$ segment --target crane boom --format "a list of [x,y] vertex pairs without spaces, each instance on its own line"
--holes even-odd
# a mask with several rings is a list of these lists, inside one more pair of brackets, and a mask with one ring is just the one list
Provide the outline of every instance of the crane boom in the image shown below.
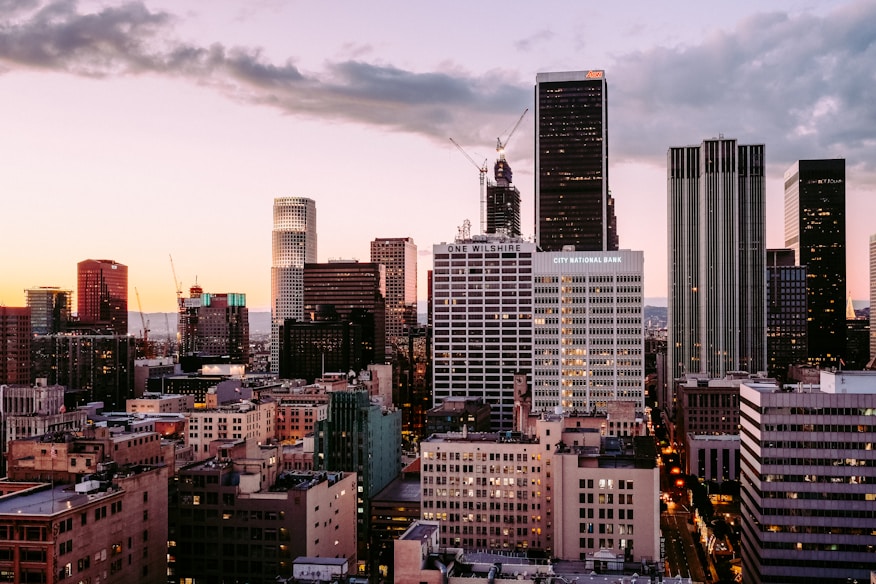
[[149,328],[143,312],[138,290],[135,286],[135,294],[137,299],[138,309],[141,321],[143,333],[142,339],[143,347],[143,354],[147,359],[152,357],[149,347],[149,342],[148,338]]
[[181,311],[182,305],[182,282],[178,280],[175,269],[171,253],[169,254],[170,262],[172,270],[174,281],[174,286],[176,294],[177,304],[177,309]]
[[488,171],[487,159],[480,165],[451,137],[449,139],[456,147],[479,171],[480,187],[480,226],[482,235],[485,231],[485,209],[486,205],[485,182],[485,177]]
[[528,108],[525,109],[516,122],[513,127],[507,135],[504,142],[499,138],[497,138],[497,143],[496,150],[499,155],[500,159],[504,159],[504,152],[505,148],[519,126],[528,111]]

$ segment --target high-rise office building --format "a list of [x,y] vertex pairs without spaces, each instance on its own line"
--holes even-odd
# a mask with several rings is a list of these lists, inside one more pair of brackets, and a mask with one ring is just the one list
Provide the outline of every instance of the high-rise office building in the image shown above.
[[32,339],[30,308],[26,307],[8,307],[0,305],[0,384],[29,384],[31,380],[31,337]]
[[788,366],[805,363],[807,356],[807,311],[806,266],[796,266],[793,249],[767,249],[767,371],[770,376],[782,381],[787,380]]
[[417,247],[411,237],[402,238],[377,238],[370,243],[370,262],[385,265],[386,282],[385,291],[386,315],[385,325],[386,331],[386,352],[391,353],[393,345],[405,339],[405,330],[417,326]]
[[494,167],[495,183],[489,184],[486,188],[486,234],[502,234],[517,237],[521,236],[520,221],[520,192],[512,182],[512,170],[504,156],[502,152]]
[[436,406],[449,396],[480,397],[491,405],[491,416],[494,430],[510,430],[513,424],[514,402],[514,375],[519,372],[530,372],[532,367],[532,317],[533,307],[532,284],[533,257],[537,250],[534,243],[497,236],[484,235],[469,239],[458,239],[452,244],[441,243],[433,246],[433,393]]
[[870,297],[870,360],[876,358],[876,233],[870,236],[869,244],[870,280],[870,287],[869,291]]
[[802,384],[796,392],[777,392],[774,385],[745,383],[740,387],[742,569],[746,582],[780,584],[811,582],[867,582],[876,566],[872,532],[876,519],[872,486],[876,481],[876,467],[872,463],[872,446],[876,438],[872,413],[876,407],[876,371],[848,371],[834,372],[821,370],[818,389]]
[[306,263],[304,273],[304,321],[324,320],[316,317],[322,306],[333,306],[339,320],[359,324],[361,331],[361,345],[357,351],[365,363],[383,363],[385,359],[386,325],[386,267],[379,263],[362,263],[354,261],[331,261],[326,263]]
[[845,312],[846,292],[845,159],[827,159],[823,160],[798,160],[786,171],[784,177],[784,192],[785,247],[795,250],[797,265],[807,266],[808,326],[808,362],[817,366],[837,366],[846,346],[846,325]]
[[581,71],[541,73],[537,75],[535,92],[536,118],[535,141],[535,223],[536,241],[543,251],[562,251],[566,245],[580,251],[618,250],[616,223],[608,182],[607,88],[604,70]]
[[134,381],[135,337],[128,335],[61,334],[35,336],[32,340],[32,375],[34,379],[45,378],[50,385],[63,385],[69,389],[69,399],[80,406],[89,402],[102,401],[107,411],[124,411],[127,399],[134,397]]
[[56,287],[39,287],[25,290],[27,306],[31,308],[31,323],[33,334],[40,335],[63,332],[72,315],[72,299],[73,295],[71,290],[66,290]]
[[281,327],[281,353],[278,373],[282,379],[303,379],[311,383],[331,372],[361,371],[370,363],[363,358],[363,328],[361,318],[348,318],[342,320],[332,305],[320,305],[318,310],[313,312],[310,321],[287,320]]
[[722,377],[729,371],[761,372],[766,366],[765,204],[764,145],[738,145],[736,139],[720,138],[706,140],[699,146],[673,147],[668,150],[668,239],[669,255],[668,278],[668,368],[673,380],[687,373],[707,372],[713,377]]
[[271,286],[272,315],[270,367],[273,372],[279,371],[280,340],[279,329],[286,319],[302,320],[304,316],[304,288],[303,279],[305,263],[315,263],[317,259],[316,202],[306,197],[283,197],[274,199],[273,211]]
[[77,263],[78,276],[77,295],[78,319],[82,325],[92,327],[100,332],[110,332],[117,335],[128,335],[128,267],[112,260],[96,260],[90,259]]
[[567,412],[602,412],[609,401],[634,401],[639,411],[644,411],[644,363],[643,252],[624,250],[612,252],[547,252],[534,254],[532,272],[534,277],[532,399],[532,410],[551,413],[558,407]]
[[205,293],[201,287],[197,285],[190,287],[190,297],[184,299],[179,319],[180,355],[211,357],[227,356],[229,363],[249,364],[249,318],[245,294],[237,293]]
[[402,418],[400,410],[384,408],[372,402],[366,390],[331,391],[327,418],[318,422],[314,443],[315,465],[318,470],[357,472],[357,539],[360,558],[368,558],[367,547],[370,541],[371,499],[399,475],[401,468],[401,426]]

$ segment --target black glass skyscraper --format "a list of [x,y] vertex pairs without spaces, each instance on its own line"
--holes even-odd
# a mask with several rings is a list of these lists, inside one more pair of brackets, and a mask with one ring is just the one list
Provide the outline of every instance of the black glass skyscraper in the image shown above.
[[536,144],[535,225],[537,242],[543,251],[560,251],[567,245],[583,251],[618,250],[618,241],[613,206],[608,187],[607,90],[604,70],[543,73],[537,75],[535,94],[536,112]]
[[845,206],[845,159],[826,159],[822,160],[799,160],[786,171],[784,178],[785,202],[785,247],[795,250],[797,264],[807,268],[808,360],[810,364],[828,367],[838,365],[846,346],[846,322],[845,313],[846,293]]

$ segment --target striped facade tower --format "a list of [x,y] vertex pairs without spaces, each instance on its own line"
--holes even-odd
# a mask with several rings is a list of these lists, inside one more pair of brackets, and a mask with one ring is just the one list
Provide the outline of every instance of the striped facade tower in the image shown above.
[[722,377],[729,371],[758,372],[766,369],[765,197],[764,145],[738,145],[736,139],[720,138],[706,140],[699,146],[673,147],[668,150],[668,241],[669,255],[668,278],[668,370],[674,380],[687,373],[707,372],[714,377]]

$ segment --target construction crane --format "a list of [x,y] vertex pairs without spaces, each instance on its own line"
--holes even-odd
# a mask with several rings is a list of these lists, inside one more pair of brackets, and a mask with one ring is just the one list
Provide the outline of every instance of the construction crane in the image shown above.
[[[182,282],[178,280],[175,270],[175,268],[171,253],[169,255],[174,281],[174,287],[176,295],[177,305],[177,322],[179,327],[180,319],[183,311],[184,305],[182,294]],[[176,347],[179,348],[180,340],[179,330],[177,330],[176,336]],[[168,330],[168,335],[170,338],[170,333]]]
[[148,359],[152,357],[151,351],[149,345],[148,335],[149,331],[148,323],[144,315],[138,290],[135,286],[135,293],[142,325],[142,344],[143,356]]
[[521,115],[510,131],[511,132],[507,132],[507,136],[503,142],[501,138],[497,138],[496,150],[500,161],[505,159],[505,148],[522,121],[528,111],[528,108],[526,108]]
[[183,305],[182,296],[182,282],[178,280],[175,269],[171,253],[169,254],[170,262],[172,270],[174,281],[174,286],[176,294],[177,304],[177,309],[181,310]]
[[488,171],[487,161],[486,157],[483,163],[479,165],[453,138],[449,138],[450,140],[456,147],[479,171],[480,185],[480,232],[482,235],[485,231],[485,211],[486,203],[485,182],[485,178]]

